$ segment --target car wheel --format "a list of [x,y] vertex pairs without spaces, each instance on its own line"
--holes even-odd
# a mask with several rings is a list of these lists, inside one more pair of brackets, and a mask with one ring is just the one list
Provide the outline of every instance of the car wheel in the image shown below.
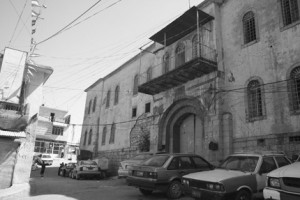
[[80,180],[80,175],[78,174],[76,174],[76,179],[79,180]]
[[235,200],[251,200],[251,196],[250,192],[249,192],[245,190],[240,190],[237,194],[235,198]]
[[178,181],[172,181],[169,186],[168,189],[167,193],[167,197],[171,199],[175,199],[179,198],[182,194],[182,187],[180,182]]
[[148,196],[146,195],[151,195],[153,191],[152,190],[148,190],[140,188],[139,189],[140,191],[143,195]]

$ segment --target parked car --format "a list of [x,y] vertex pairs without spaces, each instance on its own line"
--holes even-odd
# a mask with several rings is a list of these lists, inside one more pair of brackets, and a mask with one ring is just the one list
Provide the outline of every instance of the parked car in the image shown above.
[[153,153],[141,153],[127,160],[121,161],[119,165],[118,174],[118,176],[119,178],[126,177],[128,176],[130,171],[132,170],[132,166],[138,165],[149,158],[153,156]]
[[68,163],[63,166],[62,167],[60,170],[60,176],[67,177],[69,177],[70,172],[76,167],[76,163],[71,162],[69,163]]
[[271,172],[267,175],[266,187],[263,191],[263,195],[266,200],[299,200],[300,198],[300,162],[296,162],[294,163],[277,169]]
[[195,199],[214,200],[230,199],[239,200],[251,200],[253,195],[260,196],[262,197],[262,192],[265,186],[267,172],[268,173],[273,170],[291,163],[291,162],[284,154],[272,153],[251,153],[247,154],[243,153],[244,154],[233,154],[223,161],[219,167],[211,171],[193,173],[183,176],[182,181],[186,193],[192,195]]
[[42,154],[41,158],[42,162],[43,160],[45,164],[48,165],[52,165],[53,163],[53,159],[50,154]]
[[182,191],[181,178],[183,175],[198,171],[212,170],[215,167],[203,158],[197,155],[191,154],[157,154],[145,161],[139,166],[133,166],[131,173],[127,178],[127,184],[139,188],[140,192],[145,195],[149,195],[155,190],[164,191],[168,197],[173,199],[178,198],[182,195]]
[[84,160],[80,161],[79,160],[75,167],[72,171],[72,173],[71,177],[78,180],[82,178],[96,178],[100,179],[102,174],[101,171],[100,166],[99,168],[97,164],[95,161],[89,160],[82,161]]

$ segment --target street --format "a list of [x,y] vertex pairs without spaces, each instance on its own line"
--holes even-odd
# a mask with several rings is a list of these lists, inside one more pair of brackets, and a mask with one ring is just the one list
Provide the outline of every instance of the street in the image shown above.
[[[95,199],[102,200],[106,200],[110,199],[115,200],[150,200],[154,199],[159,200],[164,200],[168,198],[162,193],[156,192],[151,195],[146,197],[141,194],[137,188],[126,185],[126,179],[119,179],[116,177],[112,177],[100,180],[78,180],[62,177],[57,175],[58,167],[47,167],[45,173],[45,177],[41,178],[39,173],[40,169],[31,172],[31,176],[30,183],[31,186],[30,197],[21,199],[25,199],[54,200],[69,200],[73,199],[84,200]],[[189,200],[193,198],[187,197],[181,197],[180,200]]]

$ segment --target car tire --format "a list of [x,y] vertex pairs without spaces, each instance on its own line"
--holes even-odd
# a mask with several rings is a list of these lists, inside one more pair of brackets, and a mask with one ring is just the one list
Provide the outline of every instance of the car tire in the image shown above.
[[251,200],[251,196],[250,192],[249,192],[245,190],[240,190],[235,197],[235,200]]
[[146,196],[151,195],[153,191],[152,190],[148,190],[140,188],[139,187],[140,192],[144,195]]
[[178,199],[182,194],[182,186],[180,182],[178,181],[172,181],[169,186],[166,195],[167,193],[167,197],[171,199]]

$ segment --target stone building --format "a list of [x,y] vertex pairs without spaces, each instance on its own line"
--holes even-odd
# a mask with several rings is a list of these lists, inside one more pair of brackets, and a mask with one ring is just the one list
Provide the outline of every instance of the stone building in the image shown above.
[[215,164],[233,152],[262,150],[283,151],[289,155],[300,152],[300,36],[300,25],[299,9],[300,3],[296,0],[247,0],[243,1],[233,0],[206,0],[199,5],[190,9],[151,37],[152,44],[108,75],[100,79],[86,89],[87,95],[80,148],[90,153],[90,157],[108,156],[112,171],[117,171],[118,162],[140,151],[190,152],[198,154]]
[[29,184],[29,180],[33,156],[34,143],[36,134],[36,129],[39,105],[42,105],[42,99],[43,85],[54,71],[51,67],[38,65],[33,65],[26,63],[27,53],[13,49],[6,48],[4,52],[4,56],[0,56],[0,89],[1,93],[0,104],[0,175],[1,179],[0,186],[0,194],[2,189],[8,188],[15,185],[24,184]]

